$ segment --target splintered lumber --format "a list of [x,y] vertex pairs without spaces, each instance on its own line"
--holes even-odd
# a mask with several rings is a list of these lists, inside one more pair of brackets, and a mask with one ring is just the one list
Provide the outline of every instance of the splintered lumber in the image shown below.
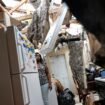
[[[19,9],[15,10],[17,12],[23,13],[27,13],[28,12],[24,9],[17,8]],[[13,7],[5,7],[9,12],[12,8]]]
[[5,6],[4,8],[0,3],[0,12],[6,12],[10,17],[10,14],[6,8],[5,10]]
[[26,15],[15,18],[20,21],[29,20],[27,19],[32,19],[32,14],[28,15]]
[[23,0],[18,4],[14,7],[14,8],[9,11],[10,15],[11,14],[21,6],[29,0]]

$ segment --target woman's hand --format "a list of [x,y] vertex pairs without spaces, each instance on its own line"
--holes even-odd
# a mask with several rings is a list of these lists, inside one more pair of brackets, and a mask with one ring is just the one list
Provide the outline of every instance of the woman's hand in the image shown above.
[[52,89],[52,83],[49,83],[49,88],[51,92]]

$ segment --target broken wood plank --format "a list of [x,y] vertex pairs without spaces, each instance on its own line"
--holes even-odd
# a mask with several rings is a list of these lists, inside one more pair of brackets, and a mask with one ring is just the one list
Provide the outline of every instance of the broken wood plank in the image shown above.
[[10,17],[10,14],[6,8],[5,10],[5,6],[4,8],[0,3],[0,12],[6,12]]
[[[15,12],[27,13],[25,9],[18,9],[14,11],[17,11]],[[12,8],[13,7],[6,7],[6,8],[9,12]]]
[[17,4],[15,7],[8,12],[11,14],[15,11],[21,6],[29,0],[23,0],[18,4]]
[[0,23],[0,28],[6,28],[6,26],[4,24]]
[[32,19],[32,14],[28,15],[22,16],[15,18],[16,19],[20,21],[31,19]]

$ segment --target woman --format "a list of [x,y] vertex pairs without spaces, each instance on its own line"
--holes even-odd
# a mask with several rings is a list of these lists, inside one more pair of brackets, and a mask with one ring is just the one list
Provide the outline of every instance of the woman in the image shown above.
[[37,68],[38,68],[40,83],[42,92],[43,102],[44,100],[44,105],[49,105],[48,100],[48,90],[52,88],[51,82],[51,78],[48,68],[44,62],[44,61],[39,53],[35,53],[37,64]]

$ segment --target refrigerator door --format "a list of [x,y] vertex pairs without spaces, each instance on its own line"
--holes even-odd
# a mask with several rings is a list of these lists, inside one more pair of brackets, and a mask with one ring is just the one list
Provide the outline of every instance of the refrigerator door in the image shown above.
[[42,94],[41,95],[41,90],[39,82],[39,78],[38,73],[28,73],[30,74],[26,73],[28,74],[13,75],[12,76],[13,91],[14,97],[15,105],[43,105]]
[[[7,30],[6,34],[7,34],[8,49],[9,53],[9,57],[11,68],[11,74],[24,73],[30,73],[35,72],[33,73],[37,72],[37,70],[35,66],[35,58],[34,53],[31,53],[31,56],[30,53],[31,52],[29,52],[27,47],[24,47],[22,37],[21,39],[21,34],[16,27],[10,26],[12,27],[8,27]],[[12,38],[12,42],[11,40]]]

